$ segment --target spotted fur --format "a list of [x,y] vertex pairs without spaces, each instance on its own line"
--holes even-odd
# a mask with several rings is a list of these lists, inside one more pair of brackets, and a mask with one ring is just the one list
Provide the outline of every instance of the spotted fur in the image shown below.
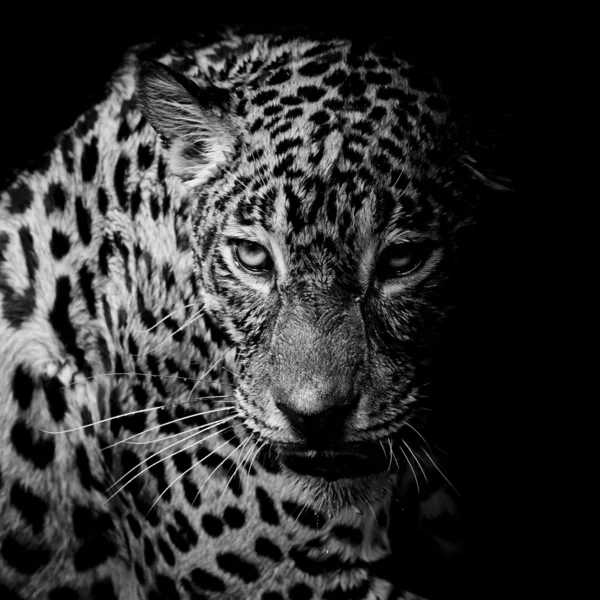
[[[388,51],[342,40],[227,34],[215,41],[200,39],[163,52],[151,46],[131,52],[109,86],[106,97],[63,133],[39,167],[20,174],[2,195],[0,205],[0,586],[1,597],[67,599],[363,599],[411,598],[392,538],[393,505],[413,515],[443,556],[460,552],[461,540],[435,535],[435,521],[457,517],[456,496],[427,443],[422,398],[430,367],[431,349],[442,332],[450,301],[450,276],[459,252],[457,231],[469,223],[483,180],[462,147],[437,84]],[[321,460],[331,447],[342,448],[345,461],[378,466],[376,474],[352,479],[306,475],[302,468]],[[410,241],[427,250],[418,268],[403,277],[379,277],[379,266],[387,247]],[[236,240],[248,240],[268,249],[274,269],[266,275],[245,270],[235,254]]]

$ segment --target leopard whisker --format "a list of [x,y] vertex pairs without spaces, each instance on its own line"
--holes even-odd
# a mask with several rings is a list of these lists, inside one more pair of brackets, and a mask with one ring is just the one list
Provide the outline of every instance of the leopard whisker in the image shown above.
[[392,443],[390,438],[387,438],[389,448],[390,452],[390,457],[389,461],[388,470],[389,472],[391,470],[392,460],[394,456],[393,454]]
[[[104,376],[110,377],[117,376],[132,376],[155,377],[165,379],[179,379],[185,381],[196,381],[197,383],[207,381],[213,384],[213,380],[209,379],[205,379],[206,373],[202,378],[186,377],[175,375],[170,375],[154,374],[131,371],[126,371],[124,372],[111,372],[99,373],[91,376],[85,377],[64,385],[59,389],[64,389],[78,384]],[[223,381],[221,385],[231,385]]]
[[400,467],[396,456],[393,449],[393,445],[391,440],[392,439],[388,438],[388,443],[390,448],[390,452],[396,464],[398,471],[400,471]]
[[429,444],[422,434],[408,421],[405,421],[404,424],[409,427],[420,437],[430,450],[431,450],[431,448]]
[[154,325],[147,329],[132,329],[133,332],[138,333],[147,333],[153,330],[177,312],[187,309],[191,307],[200,304],[204,304],[201,302],[192,302],[180,308],[174,310],[161,319]]
[[[186,474],[204,461],[221,448],[229,443],[229,441],[225,441],[224,443],[220,445],[204,457],[199,461],[187,469],[182,473],[175,478],[161,493],[150,507],[146,514],[149,514],[150,512],[158,502],[160,499],[167,491],[169,489]],[[202,442],[197,442],[188,447],[192,447]]]
[[[256,440],[252,445],[244,457],[241,464],[242,464],[242,468],[246,468],[245,464],[248,460],[252,452],[256,449],[258,445],[260,440]],[[248,478],[250,477],[249,473],[246,473],[246,474]],[[254,439],[250,437],[249,437],[248,439]]]
[[[113,489],[116,485],[143,464],[174,446],[210,429],[220,426],[220,425],[233,419],[235,417],[229,417],[227,418],[216,422],[210,425],[212,427],[200,426],[199,430],[192,433],[186,437],[165,447],[149,456],[127,472],[109,486],[107,490]],[[155,464],[157,464],[168,458],[175,455],[203,442],[220,433],[220,430],[219,430],[184,448],[183,448],[147,467],[138,473],[119,490],[123,489],[129,483],[134,479],[149,469]],[[117,492],[106,501],[111,499]]]
[[407,444],[405,440],[402,440],[402,442],[406,447],[415,460],[416,463],[420,469],[424,477],[426,483],[428,484],[428,480],[425,472],[423,468],[423,467],[415,454],[408,444]]
[[371,504],[368,500],[366,500],[367,504],[369,507],[374,517],[377,527],[379,527],[378,519],[376,514]]
[[[239,461],[233,473],[227,482],[223,489],[219,502],[220,503],[222,502],[226,489],[228,488],[231,481],[232,481],[236,474],[239,470],[241,466],[241,461]],[[240,452],[240,458],[242,453],[241,451],[244,446],[249,442],[251,438],[249,436],[243,443],[239,446]]]
[[[213,363],[203,375],[202,378],[206,377],[217,365],[220,361],[222,361],[225,357],[233,348],[233,347],[222,353],[224,354],[215,361]],[[188,396],[187,401],[190,401],[190,399],[200,380],[198,380],[194,386],[192,388]]]
[[[156,425],[118,441],[101,449],[103,451],[114,447],[122,443],[139,444],[147,444],[165,440],[178,435],[182,435],[189,432],[187,431],[179,432],[170,436],[152,440],[141,442],[131,442],[131,440],[146,433],[160,428],[164,426],[173,424],[192,418],[212,413],[235,409],[235,407],[223,407],[225,408],[220,408],[184,416],[167,422]],[[198,427],[204,427],[212,423],[201,425]]]
[[450,481],[442,471],[433,459],[429,454],[423,447],[422,450],[439,473],[461,499],[463,498],[459,491],[457,489]]
[[249,464],[248,469],[249,471],[252,467],[252,465],[261,451],[267,444],[269,442],[265,441],[263,443],[258,449],[252,458]]
[[145,352],[136,354],[132,354],[132,356],[144,356],[154,351],[160,347],[165,343],[172,338],[186,327],[190,325],[199,319],[204,315],[204,311],[202,309],[192,317],[180,327],[175,331],[171,333],[164,339],[152,348]]
[[409,466],[413,474],[417,489],[417,493],[420,497],[420,488],[417,476],[415,471],[407,455],[401,447],[399,447],[405,458],[407,463]]
[[294,526],[296,525],[301,515],[306,509],[308,505],[308,502],[305,502],[303,506],[297,515],[294,521]]
[[[157,410],[162,410],[169,407],[188,403],[186,402],[181,402],[177,403],[173,403],[136,410],[106,418],[73,428],[57,431],[46,430],[42,428],[37,428],[44,433],[54,435],[59,434],[70,433],[112,421],[117,419]],[[207,397],[200,397],[203,399],[235,397],[236,396],[209,396]],[[192,416],[199,416],[204,414],[208,414],[209,410],[205,412],[196,413]],[[212,409],[212,412],[216,412],[222,410],[226,410],[223,408],[218,409]],[[191,402],[196,402],[199,400],[195,400]]]
[[196,495],[190,505],[193,506],[197,497],[199,496],[201,491],[203,488],[218,469],[220,469],[223,464],[236,452],[239,450],[239,446],[237,446],[217,465],[205,479],[203,483],[199,487]]
[[[385,458],[387,458],[387,454],[382,440],[379,440],[379,443],[381,447]],[[387,468],[388,471],[390,471],[391,466],[392,462],[392,458],[391,453],[389,459],[389,464]]]

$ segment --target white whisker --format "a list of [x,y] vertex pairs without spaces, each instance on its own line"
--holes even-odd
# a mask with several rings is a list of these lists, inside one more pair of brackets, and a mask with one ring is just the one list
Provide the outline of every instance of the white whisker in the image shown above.
[[202,309],[192,317],[180,327],[175,331],[171,333],[164,339],[152,348],[143,353],[141,353],[131,356],[144,356],[154,351],[160,347],[178,333],[188,326],[195,322],[199,319],[204,315],[204,311]]
[[[212,451],[199,461],[187,469],[172,481],[161,493],[156,499],[149,509],[147,513],[148,515],[163,495],[178,481],[185,475],[204,461],[221,448],[230,442],[226,441],[220,445]],[[199,444],[197,442],[191,446]]]
[[[116,486],[121,481],[133,472],[140,466],[172,447],[197,435],[220,425],[233,419],[235,417],[229,417],[215,422],[210,427],[204,426],[199,426],[203,428],[192,433],[186,437],[163,448],[152,454],[131,469],[107,488],[109,490]],[[194,446],[204,442],[206,440],[220,433],[220,431],[217,431],[191,445],[181,449],[162,459],[159,462],[184,451]],[[138,473],[119,490],[120,491],[134,479],[152,467],[154,465],[150,465]],[[110,500],[117,492],[107,500]]]
[[408,444],[403,440],[402,441],[402,442],[406,447],[415,460],[416,463],[419,467],[424,477],[426,483],[428,484],[428,480],[425,472],[420,462],[415,454]]
[[405,458],[407,463],[411,470],[416,484],[417,490],[418,495],[420,496],[420,488],[417,476],[407,455],[401,447],[399,447]]
[[[161,442],[172,437],[189,433],[189,430],[185,430],[181,432],[176,433],[169,436],[141,442],[131,442],[132,439],[153,430],[158,429],[164,426],[174,424],[189,419],[211,413],[221,412],[235,409],[235,407],[223,407],[220,408],[189,415],[160,424],[151,427],[114,443],[101,449],[103,451],[116,446],[122,443],[139,444],[147,444]],[[207,427],[213,423],[207,423],[197,427]]]
[[[236,468],[224,487],[219,501],[219,505],[222,502],[225,492],[229,486],[230,482],[232,481],[236,474],[239,470],[241,466],[241,459],[237,464]],[[240,459],[242,452],[242,448],[252,439],[249,437],[239,446],[240,454]]]
[[154,325],[147,329],[132,329],[133,332],[138,333],[147,333],[151,331],[157,327],[162,323],[171,317],[175,313],[186,309],[199,304],[204,304],[201,302],[194,302],[183,306],[185,307],[178,308],[174,310],[160,320]]
[[457,494],[462,500],[462,496],[460,493],[456,488],[449,480],[446,476],[441,470],[438,466],[433,459],[425,449],[421,449],[426,455],[429,459],[432,464],[437,470],[444,479]]
[[205,479],[199,488],[198,492],[191,503],[192,507],[197,497],[199,496],[200,492],[210,479],[214,473],[220,469],[223,464],[236,452],[239,450],[239,447],[234,447],[234,449],[219,463]]
[[[210,383],[214,383],[214,381],[210,379],[204,379],[206,373],[202,378],[186,377],[175,375],[162,375],[131,371],[126,371],[124,372],[110,372],[100,373],[79,379],[63,386],[59,389],[65,389],[86,381],[92,380],[104,376],[108,377],[119,376],[139,376],[152,378],[153,377],[164,379],[179,379],[185,381],[195,381],[196,384],[203,381],[207,381]],[[225,382],[221,382],[222,385],[232,385]]]

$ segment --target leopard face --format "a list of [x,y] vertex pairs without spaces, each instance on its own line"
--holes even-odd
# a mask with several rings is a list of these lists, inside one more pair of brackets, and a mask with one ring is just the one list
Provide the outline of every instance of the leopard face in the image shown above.
[[454,262],[456,231],[468,217],[471,199],[464,192],[464,170],[445,104],[434,83],[417,78],[409,66],[391,55],[339,41],[323,45],[310,42],[274,53],[259,47],[251,70],[241,67],[224,82],[211,84],[186,79],[157,64],[142,67],[137,85],[144,113],[168,145],[172,171],[177,174],[196,203],[194,252],[208,313],[223,325],[236,348],[239,362],[238,411],[248,432],[268,444],[290,478],[310,493],[318,492],[330,503],[353,502],[356,497],[374,494],[389,464],[385,450],[419,411],[421,390],[428,379],[432,350],[442,329],[449,302],[447,288]]

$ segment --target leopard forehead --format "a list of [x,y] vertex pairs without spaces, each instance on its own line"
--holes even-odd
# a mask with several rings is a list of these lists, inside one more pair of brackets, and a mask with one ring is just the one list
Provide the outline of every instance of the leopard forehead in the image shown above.
[[226,91],[226,99],[217,109],[218,116],[225,116],[236,139],[223,168],[195,191],[199,208],[198,222],[204,233],[200,256],[210,254],[210,245],[225,231],[245,232],[246,237],[261,238],[273,233],[281,244],[295,253],[318,247],[329,248],[341,256],[343,248],[370,253],[374,238],[387,243],[408,231],[437,235],[441,198],[447,196],[449,164],[442,147],[447,131],[447,105],[434,80],[416,76],[413,67],[389,54],[378,54],[376,49],[355,48],[350,42],[339,40],[327,44],[299,41],[274,49],[258,44],[252,50],[252,69],[245,68],[243,60],[213,81],[216,91]]

